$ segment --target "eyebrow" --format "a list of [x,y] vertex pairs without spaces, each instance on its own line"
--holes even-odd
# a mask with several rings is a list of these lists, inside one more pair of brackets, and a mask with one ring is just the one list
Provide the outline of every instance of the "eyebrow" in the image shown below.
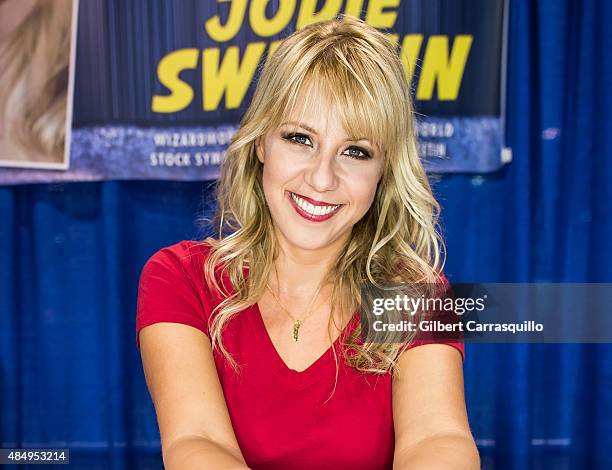
[[[313,133],[318,135],[318,132],[313,128],[306,124],[295,121],[287,121],[283,123],[282,122],[281,126],[288,125],[293,125],[304,128],[306,130]],[[354,139],[350,138],[346,140],[355,142],[363,140],[370,142],[370,140],[366,137],[362,137]]]
[[313,128],[307,125],[308,124],[301,123],[294,121],[287,121],[283,123],[282,122],[281,126],[285,125],[289,125],[291,124],[305,129],[308,131],[318,135],[318,132]]

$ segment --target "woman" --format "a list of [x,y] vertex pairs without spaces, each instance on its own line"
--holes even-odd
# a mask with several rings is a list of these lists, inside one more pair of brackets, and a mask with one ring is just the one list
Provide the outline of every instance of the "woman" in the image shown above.
[[31,163],[56,166],[64,164],[64,148],[66,129],[66,111],[70,54],[72,0],[0,0],[0,166],[27,166]]
[[298,469],[479,468],[478,454],[468,424],[463,393],[461,343],[429,344],[362,341],[360,319],[356,311],[362,282],[440,282],[442,242],[436,230],[438,209],[416,151],[409,89],[397,51],[386,36],[356,18],[346,17],[310,25],[288,37],[265,64],[251,103],[226,154],[218,187],[219,238],[198,243],[185,241],[157,252],[145,265],[140,281],[137,331],[147,383],[156,408],[165,465],[169,469],[209,468]]

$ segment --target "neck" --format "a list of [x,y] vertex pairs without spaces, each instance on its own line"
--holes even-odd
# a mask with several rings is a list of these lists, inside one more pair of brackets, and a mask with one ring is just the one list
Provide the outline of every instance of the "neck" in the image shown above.
[[[331,267],[336,261],[344,245],[346,239],[341,239],[325,247],[314,250],[303,249],[290,244],[278,233],[277,238],[280,246],[279,255],[275,263],[275,268],[278,275],[278,285],[274,268],[270,275],[270,284],[275,286],[278,292],[285,297],[303,298],[313,294],[321,283]],[[321,294],[331,292],[331,285],[321,288]]]

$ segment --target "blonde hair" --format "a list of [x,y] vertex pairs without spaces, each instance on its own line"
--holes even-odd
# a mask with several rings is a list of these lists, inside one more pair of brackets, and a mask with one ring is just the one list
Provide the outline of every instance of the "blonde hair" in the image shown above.
[[[262,186],[262,165],[255,154],[255,140],[280,124],[293,108],[296,97],[303,86],[316,87],[333,99],[346,130],[352,137],[367,135],[385,154],[384,170],[369,212],[353,227],[351,237],[327,276],[333,283],[331,302],[330,329],[334,318],[333,311],[351,312],[363,283],[439,283],[441,278],[443,242],[437,228],[440,207],[433,195],[417,151],[409,86],[397,49],[387,36],[357,18],[345,16],[309,25],[287,37],[265,63],[251,102],[227,151],[217,188],[218,205],[215,222],[219,224],[219,239],[209,238],[203,242],[212,245],[205,266],[205,280],[226,297],[217,308],[210,324],[211,344],[220,350],[237,371],[237,365],[223,344],[221,333],[225,324],[237,314],[257,302],[264,293],[267,279],[279,250]],[[360,343],[361,325],[347,338],[342,338],[344,360],[358,371],[383,374],[393,370],[399,355],[412,338],[402,344],[394,340]],[[218,276],[227,276],[233,289],[226,289]]]
[[65,133],[66,105],[70,51],[72,0],[55,0],[51,1],[39,0],[23,22],[0,45],[0,63],[3,67],[0,71],[0,129],[2,137],[24,152],[26,159],[32,161],[32,155],[36,155],[36,161],[59,162],[63,156]]

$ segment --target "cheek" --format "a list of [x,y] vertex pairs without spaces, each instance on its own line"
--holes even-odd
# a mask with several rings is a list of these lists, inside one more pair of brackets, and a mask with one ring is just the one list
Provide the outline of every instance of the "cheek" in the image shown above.
[[299,156],[291,152],[291,150],[275,143],[266,146],[265,151],[265,163],[263,166],[263,178],[264,190],[272,194],[274,190],[281,194],[283,189],[287,187],[298,179],[303,169],[301,164]]
[[268,165],[264,165],[262,177],[262,184],[264,193],[268,206],[271,207],[274,205],[274,201],[272,197],[274,192],[273,193],[273,189],[276,185],[273,172],[271,170]]
[[281,203],[284,196],[284,190],[288,185],[292,177],[291,168],[284,164],[283,159],[276,157],[272,153],[268,153],[265,164],[263,165],[262,182],[264,193],[267,201],[272,210]]
[[364,215],[368,211],[372,204],[374,200],[376,192],[376,184],[369,186],[356,194],[356,201],[358,201],[357,208],[358,208],[360,217]]
[[264,166],[263,167],[263,181],[264,189],[266,193],[271,192],[279,187],[282,183],[285,178],[285,172],[282,165],[278,164],[280,163],[272,157],[268,157]]
[[380,171],[376,168],[372,168],[370,171],[363,173],[358,177],[355,175],[351,178],[347,187],[350,191],[351,197],[356,207],[362,215],[368,210],[374,200],[380,178]]

